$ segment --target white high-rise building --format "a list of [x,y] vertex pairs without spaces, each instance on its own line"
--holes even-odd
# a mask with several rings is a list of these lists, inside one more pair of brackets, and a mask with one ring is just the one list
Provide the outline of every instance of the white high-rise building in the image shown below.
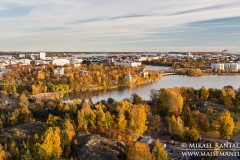
[[39,55],[39,59],[41,60],[45,60],[46,56],[46,53],[44,52],[40,52]]

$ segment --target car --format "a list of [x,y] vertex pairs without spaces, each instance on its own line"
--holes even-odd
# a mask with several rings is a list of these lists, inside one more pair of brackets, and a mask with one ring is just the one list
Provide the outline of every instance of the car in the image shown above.
[[172,154],[173,152],[172,148],[164,148],[164,149],[168,154]]

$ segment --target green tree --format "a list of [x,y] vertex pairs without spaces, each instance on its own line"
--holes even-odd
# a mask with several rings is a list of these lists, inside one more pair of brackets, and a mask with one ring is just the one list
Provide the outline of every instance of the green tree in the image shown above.
[[24,153],[21,154],[20,159],[21,160],[33,160],[33,158],[30,151],[28,150],[30,149],[26,149],[24,152]]
[[143,103],[143,101],[141,97],[136,94],[132,94],[131,98],[132,104],[139,104]]

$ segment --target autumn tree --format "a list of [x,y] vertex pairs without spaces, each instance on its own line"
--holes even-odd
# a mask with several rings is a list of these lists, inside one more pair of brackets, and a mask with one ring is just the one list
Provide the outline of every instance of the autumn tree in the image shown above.
[[197,110],[195,111],[189,112],[184,115],[184,119],[185,125],[189,127],[190,129],[194,129],[199,130],[205,132],[207,132],[209,129],[209,125],[210,127],[209,121],[205,114],[201,113]]
[[177,118],[173,115],[172,117],[168,119],[168,128],[170,135],[175,136],[182,137],[184,129],[183,124],[183,122],[180,117],[177,117]]
[[38,149],[38,156],[40,160],[43,159],[57,159],[61,156],[62,152],[60,136],[60,130],[59,128],[55,128],[49,127],[44,134],[43,139],[43,143],[41,144],[37,143],[36,145]]
[[147,124],[147,118],[145,110],[144,105],[138,104],[140,105],[133,105],[131,108],[130,112],[132,124],[132,126],[136,132],[137,133],[141,134],[145,132],[147,129],[146,122]]
[[171,116],[172,115],[179,115],[181,113],[183,105],[183,99],[181,95],[176,91],[174,89],[166,88],[161,88],[159,92],[159,98],[162,103],[161,102],[162,109],[160,109],[160,112],[164,110],[165,110],[167,115]]
[[161,123],[161,117],[158,115],[153,115],[155,116],[151,115],[149,116],[148,117],[148,131],[152,131],[156,130]]
[[203,86],[202,86],[200,90],[200,94],[203,99],[207,99],[209,96],[209,92],[207,88]]
[[193,142],[197,142],[199,140],[200,136],[199,132],[195,129],[193,129],[185,128],[183,135],[183,136],[185,140],[189,140]]
[[25,95],[26,94],[21,94],[19,98],[18,105],[22,108],[28,107],[29,104],[28,99]]
[[96,121],[97,127],[101,128],[105,128],[106,127],[105,123],[106,121],[106,117],[104,111],[103,113],[103,108],[102,107],[104,106],[100,105],[96,105],[95,108],[96,106]]
[[233,100],[235,100],[235,92],[233,88],[231,87],[227,87],[226,91],[224,88],[222,88],[221,97],[223,101],[224,105],[225,105],[229,108],[234,108]]
[[168,153],[164,150],[164,146],[159,140],[158,138],[155,143],[154,151],[156,159],[157,160],[168,160]]
[[38,73],[37,75],[37,79],[42,80],[46,79],[45,78],[45,74],[41,72],[42,73]]
[[72,141],[73,136],[75,135],[75,131],[74,128],[69,119],[65,119],[63,123],[63,132],[66,132],[67,136],[68,134],[69,141]]
[[27,149],[23,151],[25,152],[20,155],[20,160],[33,160],[33,158],[29,149]]
[[3,147],[0,143],[0,160],[4,160],[5,158],[6,153],[4,149],[3,151]]
[[132,94],[131,96],[131,100],[132,104],[139,104],[143,103],[143,101],[141,97],[136,94]]
[[78,111],[78,117],[77,115],[78,123],[78,127],[76,128],[80,129],[83,129],[87,131],[88,128],[95,128],[96,126],[96,115],[87,102],[83,102],[82,105],[82,109]]
[[84,110],[80,109],[82,110],[78,110],[78,111],[77,117],[78,125],[77,129],[80,130],[82,129],[87,130],[87,120],[85,120],[85,114]]
[[117,121],[117,129],[124,131],[125,131],[125,130],[127,126],[127,121],[125,117],[125,112],[123,108],[118,107],[117,110],[118,114]]
[[55,127],[53,126],[58,126],[62,121],[62,120],[59,116],[55,116],[51,114],[50,115],[49,113],[48,118],[46,123],[49,125]]
[[111,114],[108,110],[105,114],[105,126],[107,129],[110,128],[113,122],[113,119]]
[[220,127],[219,128],[219,132],[221,137],[227,137],[232,135],[234,127],[234,123],[232,118],[231,117],[229,112],[227,111],[224,112],[219,116],[218,121]]
[[146,144],[138,142],[137,142],[129,148],[127,152],[127,159],[130,160],[154,160],[154,156],[151,154],[150,149]]
[[30,110],[26,107],[22,109],[19,116],[21,121],[24,122],[30,122],[34,121],[33,115],[32,114]]

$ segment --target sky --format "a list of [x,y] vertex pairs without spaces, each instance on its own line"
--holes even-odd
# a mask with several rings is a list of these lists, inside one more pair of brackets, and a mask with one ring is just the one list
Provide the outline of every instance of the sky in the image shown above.
[[201,51],[215,51],[220,52],[226,49],[230,52],[236,53],[240,53],[240,0],[203,0],[199,1],[187,0],[182,1],[174,0],[73,0],[44,0],[40,1],[26,0],[0,0],[0,51],[57,51],[110,52],[159,52],[182,51],[190,52]]

